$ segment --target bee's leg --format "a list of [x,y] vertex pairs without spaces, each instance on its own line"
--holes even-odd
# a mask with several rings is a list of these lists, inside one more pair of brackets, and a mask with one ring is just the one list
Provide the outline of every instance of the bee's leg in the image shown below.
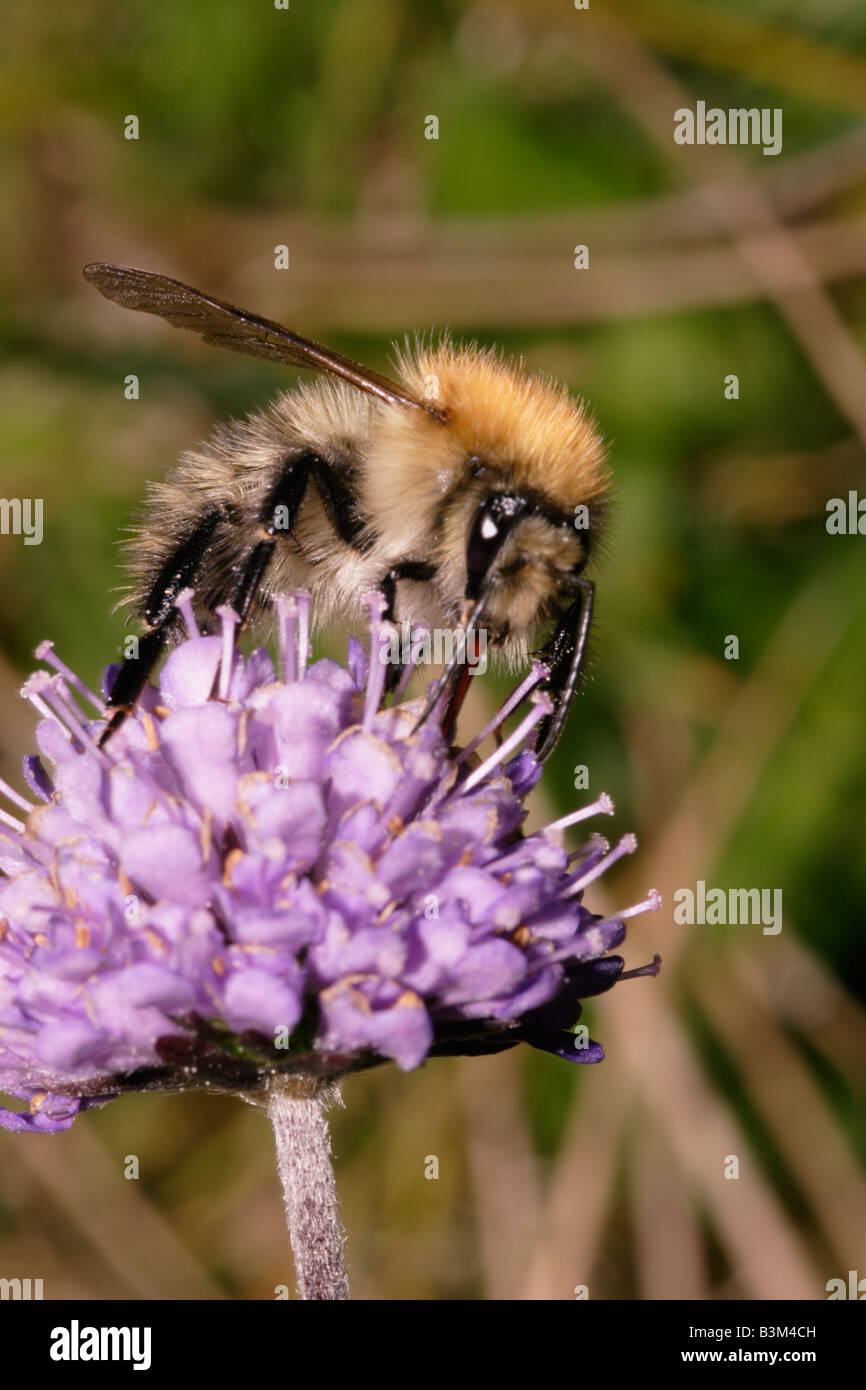
[[434,568],[429,562],[408,560],[399,563],[388,572],[379,582],[378,587],[386,602],[386,608],[383,616],[385,620],[393,622],[395,618],[396,587],[399,580],[411,580],[417,582],[427,582],[433,578],[435,572]]
[[[412,580],[416,582],[426,582],[433,578],[435,571],[431,563],[420,561],[403,561],[390,570],[379,582],[378,588],[385,601],[383,620],[394,623],[397,589],[397,583],[401,580]],[[386,677],[385,688],[387,692],[393,691],[398,685],[405,668],[402,662],[394,662],[389,667]]]
[[305,498],[311,478],[315,483],[328,518],[339,538],[357,550],[361,527],[352,490],[333,465],[312,451],[306,450],[284,462],[259,511],[260,537],[235,569],[235,582],[228,601],[245,627],[256,601],[270,561],[273,557],[280,532],[294,537],[295,521]]
[[364,528],[353,486],[345,470],[311,450],[305,450],[288,458],[281,464],[278,475],[261,508],[259,518],[265,538],[276,538],[280,530],[294,535],[294,524],[306,494],[310,480],[314,481],[326,515],[337,536],[353,549],[361,551],[367,547],[363,537]]
[[148,595],[143,614],[148,631],[138,641],[138,655],[125,658],[113,681],[107,703],[108,723],[99,740],[101,747],[123,723],[137,702],[151,673],[163,650],[175,615],[175,601],[183,589],[189,586],[219,522],[227,519],[227,509],[215,507],[205,514],[194,528],[162,565]]
[[[307,449],[285,461],[260,510],[260,537],[235,570],[235,580],[227,600],[246,624],[275,549],[279,531],[291,533],[311,478],[315,478],[328,515],[342,539],[355,546],[360,528],[351,493],[331,465]],[[108,703],[109,722],[99,741],[103,745],[123,722],[136,703],[166,643],[175,614],[175,600],[180,592],[191,585],[218,523],[231,520],[231,507],[213,507],[163,564],[151,588],[143,614],[148,630],[139,643],[139,657],[125,659],[112,685]]]
[[164,648],[170,624],[164,624],[145,633],[138,641],[138,656],[125,658],[112,683],[107,706],[108,722],[99,739],[99,747],[103,747],[115,732],[121,727],[139,699],[146,683]]
[[236,580],[229,602],[245,622],[275,546],[278,534],[282,532],[294,538],[296,519],[306,495],[313,467],[318,461],[313,451],[305,451],[284,461],[259,510],[260,539],[250,550],[243,562],[236,567]]
[[364,525],[358,506],[356,494],[346,473],[329,461],[314,455],[311,467],[311,473],[322,501],[325,512],[337,536],[351,548],[362,553],[369,548],[369,539],[364,532]]
[[143,617],[150,630],[163,628],[173,617],[175,610],[175,600],[182,590],[189,587],[219,523],[228,519],[230,513],[227,507],[213,507],[201,519],[196,526],[164,562],[152,586],[144,607]]
[[236,568],[236,579],[227,603],[237,614],[240,620],[240,627],[245,628],[276,546],[276,539],[263,536],[248,552],[242,564]]
[[246,626],[270,562],[274,555],[279,534],[284,533],[294,538],[295,522],[306,495],[311,478],[323,462],[313,451],[306,450],[284,461],[259,510],[259,539],[248,551],[242,562],[235,567],[235,582],[228,599],[229,605],[237,612],[242,627]]
[[581,591],[580,595],[566,612],[540,656],[549,667],[551,673],[545,687],[554,700],[554,711],[539,723],[534,752],[540,763],[544,763],[554,750],[562,732],[573,699],[577,691],[585,659],[594,601],[594,587],[591,581],[579,576],[577,583]]

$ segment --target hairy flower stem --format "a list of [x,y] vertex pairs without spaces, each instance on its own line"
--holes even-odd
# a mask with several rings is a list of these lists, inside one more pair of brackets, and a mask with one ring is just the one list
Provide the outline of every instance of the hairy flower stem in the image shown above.
[[305,1300],[348,1300],[350,1296],[344,1249],[344,1240],[330,1150],[327,1108],[339,1095],[335,1085],[307,1077],[273,1078],[269,1087],[267,1107],[275,1135],[279,1173],[283,1188],[287,1221],[294,1257],[300,1297]]

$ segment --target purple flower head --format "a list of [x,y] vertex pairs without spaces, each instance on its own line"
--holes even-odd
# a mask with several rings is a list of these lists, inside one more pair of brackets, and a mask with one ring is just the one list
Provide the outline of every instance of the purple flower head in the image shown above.
[[[347,669],[325,659],[309,665],[307,595],[278,598],[280,670],[262,648],[244,659],[235,647],[236,614],[221,609],[222,632],[200,635],[187,593],[178,601],[189,631],[125,725],[100,749],[105,706],[45,644],[36,654],[50,667],[32,676],[23,691],[41,716],[36,735],[39,753],[24,760],[31,800],[4,786],[15,813],[0,810],[0,1090],[30,1103],[27,1111],[0,1110],[0,1126],[49,1132],[69,1127],[78,1111],[131,1089],[203,1087],[254,1092],[277,1072],[331,1078],[390,1059],[406,1070],[435,1055],[494,1052],[524,1041],[576,1062],[597,1062],[602,1048],[574,1031],[582,1000],[624,978],[622,957],[610,954],[624,939],[626,918],[659,905],[658,894],[614,917],[600,918],[583,905],[584,890],[634,844],[628,835],[612,850],[597,836],[571,854],[561,844],[568,826],[614,809],[606,796],[535,834],[523,835],[523,798],[541,774],[527,741],[550,705],[539,689],[546,672],[537,665],[489,726],[463,752],[449,749],[435,717],[418,724],[423,701],[383,703],[386,668],[375,656],[387,627],[372,602],[370,661],[353,638]],[[527,697],[530,711],[484,762],[475,749]]]

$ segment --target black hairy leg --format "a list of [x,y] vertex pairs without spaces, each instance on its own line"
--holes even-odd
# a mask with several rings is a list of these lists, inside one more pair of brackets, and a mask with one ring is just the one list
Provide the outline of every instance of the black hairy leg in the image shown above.
[[228,508],[212,507],[202,518],[163,563],[152,584],[144,607],[143,616],[150,630],[162,628],[174,615],[176,598],[181,591],[189,586],[210,543],[218,523],[229,515]]
[[138,641],[136,656],[126,656],[114,678],[108,697],[108,723],[99,740],[102,747],[122,724],[140,697],[145,685],[165,646],[171,626],[175,619],[175,605],[178,595],[189,586],[207,549],[218,523],[228,515],[227,509],[211,508],[164,562],[152,584],[144,606],[143,616],[148,629]]
[[579,576],[574,580],[580,592],[572,605],[566,611],[539,657],[550,669],[550,675],[544,686],[553,701],[553,710],[538,726],[535,745],[536,756],[542,764],[550,757],[558,742],[565,724],[571,704],[577,692],[585,661],[594,600],[594,587],[591,581]]
[[[283,461],[259,511],[259,537],[234,570],[234,580],[224,597],[245,625],[256,602],[281,533],[291,535],[311,479],[316,483],[327,517],[340,539],[355,549],[361,549],[362,525],[351,486],[334,465],[307,449]],[[139,641],[138,655],[124,660],[112,684],[108,702],[109,722],[99,741],[103,745],[122,724],[136,703],[165,646],[171,629],[176,620],[176,600],[183,590],[193,585],[219,523],[239,522],[235,509],[227,506],[211,508],[162,564],[145,602],[143,614],[148,630]],[[209,607],[218,607],[218,599],[213,594],[209,598]]]
[[145,685],[165,646],[169,624],[166,623],[145,633],[138,641],[136,656],[126,657],[114,678],[109,694],[107,708],[108,722],[99,739],[99,746],[102,747],[124,722],[140,697]]
[[[417,582],[426,582],[432,579],[435,573],[434,567],[428,562],[406,560],[395,565],[380,581],[378,587],[385,601],[385,608],[382,616],[385,621],[394,623],[397,592],[397,585],[400,580],[409,580]],[[389,667],[386,677],[385,688],[387,692],[393,691],[397,686],[404,670],[403,662],[394,662]]]
[[235,583],[228,601],[245,625],[256,600],[281,533],[293,536],[295,523],[311,481],[315,484],[328,519],[339,539],[355,550],[362,550],[362,522],[357,509],[355,494],[349,482],[337,467],[314,452],[307,450],[284,461],[259,513],[260,537],[237,568]]
[[379,582],[378,588],[387,602],[383,616],[386,621],[394,622],[397,586],[399,580],[411,580],[417,582],[426,582],[432,579],[435,573],[434,567],[428,562],[407,560],[397,563]]
[[279,533],[294,537],[295,522],[305,497],[317,456],[309,450],[282,462],[276,478],[259,509],[259,538],[248,550],[244,557],[234,568],[234,583],[227,597],[228,604],[237,612],[242,626],[246,625],[251,611],[257,599],[270,562],[274,554]]

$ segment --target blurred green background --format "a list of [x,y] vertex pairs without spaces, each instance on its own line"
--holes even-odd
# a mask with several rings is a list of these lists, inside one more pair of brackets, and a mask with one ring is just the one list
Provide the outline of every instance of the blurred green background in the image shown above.
[[[505,346],[589,398],[610,445],[617,495],[608,545],[595,570],[599,593],[593,674],[535,803],[535,818],[576,806],[575,765],[617,800],[616,834],[634,828],[641,849],[593,901],[612,908],[661,889],[663,911],[633,922],[625,950],[629,966],[663,953],[660,978],[621,986],[589,1012],[608,1059],[584,1069],[523,1048],[494,1059],[438,1061],[407,1077],[390,1068],[349,1080],[333,1133],[356,1298],[571,1298],[579,1284],[594,1298],[824,1298],[826,1281],[866,1267],[866,922],[866,736],[866,536],[826,534],[826,501],[866,484],[866,12],[852,0],[609,0],[583,11],[549,0],[411,5],[405,0],[292,0],[289,10],[231,0],[80,0],[68,7],[7,6],[0,66],[0,494],[45,499],[44,543],[0,536],[0,772],[15,780],[33,729],[17,688],[44,636],[92,683],[120,644],[118,541],[148,481],[216,421],[259,405],[292,378],[108,305],[84,285],[80,267],[94,258],[136,264],[185,278],[387,370],[393,338],[431,327]],[[269,1136],[259,1114],[231,1098],[130,1096],[80,1121],[63,1137],[0,1139],[0,1276],[43,1277],[46,1297],[267,1298],[292,1275]],[[711,106],[783,109],[784,151],[675,145],[673,110],[701,99]],[[675,925],[672,893],[701,879],[715,886],[782,888],[784,930]],[[127,1154],[140,1156],[140,1181],[122,1177]],[[140,377],[140,400],[123,398],[128,373]],[[290,247],[290,269],[273,268],[277,244]],[[573,268],[575,245],[589,246],[589,269]],[[127,116],[139,117],[139,139],[123,138]],[[424,1178],[430,1154],[440,1158],[439,1181]]]

